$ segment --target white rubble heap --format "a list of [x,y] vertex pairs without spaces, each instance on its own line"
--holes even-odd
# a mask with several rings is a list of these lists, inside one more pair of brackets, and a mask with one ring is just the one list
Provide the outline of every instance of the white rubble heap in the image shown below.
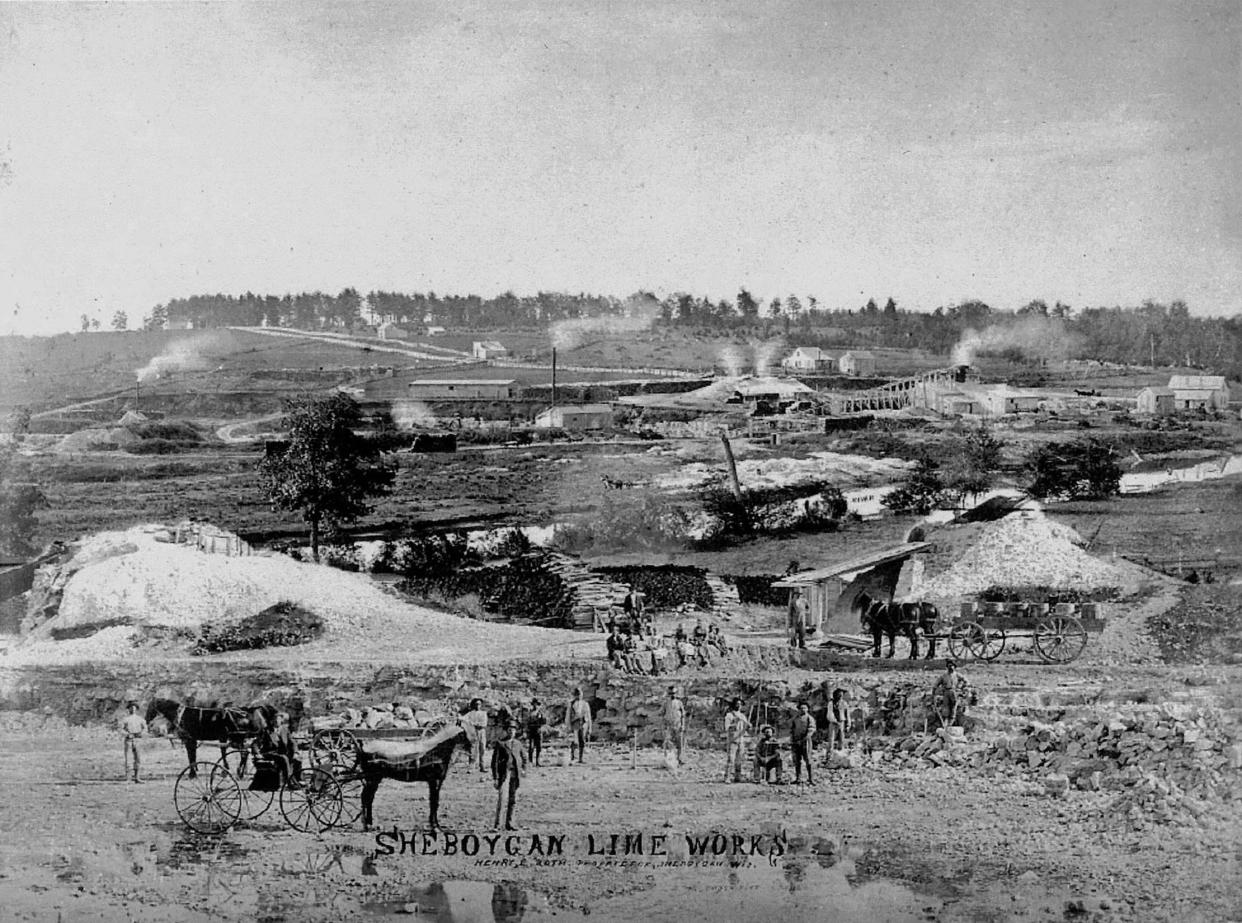
[[163,526],[140,526],[121,532],[101,532],[71,546],[71,555],[47,581],[61,592],[57,612],[8,653],[5,662],[51,663],[131,655],[136,645],[179,634],[181,648],[187,648],[205,623],[221,624],[249,617],[279,602],[294,602],[322,618],[325,636],[308,644],[255,652],[234,652],[228,656],[307,657],[340,660],[374,658],[376,651],[391,651],[410,661],[442,662],[514,659],[532,655],[544,659],[573,656],[567,645],[582,636],[570,631],[489,624],[434,611],[402,601],[364,575],[297,561],[282,554],[230,557],[168,542]]

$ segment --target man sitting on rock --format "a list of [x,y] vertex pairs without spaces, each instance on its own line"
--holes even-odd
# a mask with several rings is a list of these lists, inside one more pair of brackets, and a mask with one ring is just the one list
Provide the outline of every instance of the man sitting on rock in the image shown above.
[[769,724],[763,726],[761,730],[761,736],[755,747],[754,782],[770,783],[773,769],[776,774],[776,784],[784,784],[782,760],[780,754],[780,746],[774,735],[774,727]]

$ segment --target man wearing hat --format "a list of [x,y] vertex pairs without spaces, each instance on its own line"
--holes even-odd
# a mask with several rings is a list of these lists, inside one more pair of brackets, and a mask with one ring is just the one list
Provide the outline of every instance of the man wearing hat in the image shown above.
[[741,782],[741,766],[746,740],[746,734],[750,724],[745,715],[741,713],[742,699],[734,698],[731,702],[724,721],[727,750],[727,760],[725,774],[725,782]]
[[517,790],[520,784],[520,777],[523,764],[523,756],[516,740],[517,720],[504,712],[498,718],[500,736],[492,748],[491,771],[494,784],[497,791],[497,801],[494,828],[499,828],[502,806],[506,807],[504,830],[514,830],[512,822]]
[[945,660],[945,673],[938,678],[932,690],[932,700],[942,726],[947,727],[959,723],[969,699],[969,682],[956,671],[956,663],[952,660]]
[[783,769],[779,744],[774,735],[774,729],[772,725],[766,724],[761,727],[761,736],[756,745],[755,756],[754,781],[770,783],[772,771],[775,770],[777,784],[783,784]]
[[671,685],[668,689],[668,696],[664,704],[663,715],[663,748],[666,752],[671,749],[675,749],[679,767],[684,763],[683,756],[686,732],[686,713],[684,704],[678,696],[676,688]]
[[140,785],[143,781],[140,777],[140,759],[136,741],[147,734],[148,730],[146,722],[138,713],[138,702],[130,700],[127,704],[128,713],[121,721],[121,728],[124,738],[124,750],[127,766],[132,757],[132,782]]
[[541,757],[543,728],[548,723],[539,699],[533,698],[525,716],[525,730],[527,750],[526,759],[536,766],[540,765]]

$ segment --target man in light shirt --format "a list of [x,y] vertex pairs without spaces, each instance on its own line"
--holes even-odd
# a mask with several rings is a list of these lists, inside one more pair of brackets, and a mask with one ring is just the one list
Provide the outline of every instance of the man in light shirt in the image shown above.
[[591,733],[592,717],[589,704],[583,699],[581,689],[575,688],[566,713],[566,723],[569,727],[570,751],[570,758],[572,762],[576,749],[578,762],[582,764],[585,751],[586,742]]
[[663,718],[663,747],[666,752],[675,748],[679,767],[684,763],[683,755],[686,731],[686,713],[684,704],[678,696],[675,687],[669,686],[668,691],[668,697],[664,703]]
[[471,700],[470,709],[464,717],[474,730],[471,746],[477,759],[478,771],[485,772],[484,755],[487,745],[488,713],[483,707],[481,699],[476,698]]
[[751,724],[741,711],[742,699],[734,698],[725,716],[725,731],[727,746],[727,760],[725,774],[725,782],[742,782],[741,767],[746,741],[746,734]]
[[140,762],[139,751],[136,743],[138,739],[145,736],[148,730],[145,720],[138,713],[138,703],[131,700],[128,704],[128,713],[121,721],[121,729],[124,736],[124,749],[127,762],[132,758],[132,782],[140,785],[143,781],[140,777]]

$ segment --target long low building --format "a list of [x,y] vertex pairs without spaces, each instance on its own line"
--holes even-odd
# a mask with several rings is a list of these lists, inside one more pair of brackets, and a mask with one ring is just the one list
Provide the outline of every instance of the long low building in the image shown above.
[[424,400],[505,400],[514,398],[518,389],[516,380],[460,379],[418,379],[407,383],[408,397]]

